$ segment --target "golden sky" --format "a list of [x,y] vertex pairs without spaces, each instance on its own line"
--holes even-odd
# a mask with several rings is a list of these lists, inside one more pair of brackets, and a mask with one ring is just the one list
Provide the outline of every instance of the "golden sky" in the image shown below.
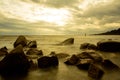
[[11,34],[18,35],[16,34],[43,35],[49,35],[66,34],[86,34],[84,33],[90,34],[99,33],[110,30],[120,28],[120,1],[118,0],[0,0],[0,34]]

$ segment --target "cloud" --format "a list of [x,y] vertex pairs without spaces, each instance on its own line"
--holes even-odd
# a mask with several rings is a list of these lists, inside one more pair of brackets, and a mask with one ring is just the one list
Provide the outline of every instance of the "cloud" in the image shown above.
[[120,22],[120,1],[118,0],[19,0],[15,1],[11,0],[1,0],[0,3],[0,32],[3,34],[82,34],[86,33],[90,34],[94,33],[98,33],[114,29],[119,28]]
[[41,4],[39,5],[43,5],[43,4],[47,6],[59,8],[64,7],[69,7],[67,6],[72,7],[76,5],[76,4],[82,1],[83,0],[33,0],[31,1]]

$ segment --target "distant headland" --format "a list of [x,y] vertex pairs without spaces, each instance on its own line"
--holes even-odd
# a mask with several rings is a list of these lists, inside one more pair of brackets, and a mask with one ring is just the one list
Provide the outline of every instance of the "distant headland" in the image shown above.
[[118,28],[118,29],[105,32],[104,33],[94,34],[92,35],[120,35],[120,28]]

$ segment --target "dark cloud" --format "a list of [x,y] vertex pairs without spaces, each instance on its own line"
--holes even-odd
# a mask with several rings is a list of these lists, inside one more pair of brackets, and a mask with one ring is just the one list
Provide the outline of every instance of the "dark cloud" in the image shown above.
[[88,16],[86,17],[90,16],[88,17],[94,17],[101,18],[105,16],[118,16],[120,13],[120,1],[116,0],[111,1],[113,2],[105,3],[101,3],[94,6],[92,5],[84,12],[83,16]]
[[59,8],[63,7],[67,7],[70,6],[68,7],[72,6],[71,7],[76,5],[76,4],[80,2],[80,0],[32,0],[32,1],[43,5],[43,4],[47,6]]

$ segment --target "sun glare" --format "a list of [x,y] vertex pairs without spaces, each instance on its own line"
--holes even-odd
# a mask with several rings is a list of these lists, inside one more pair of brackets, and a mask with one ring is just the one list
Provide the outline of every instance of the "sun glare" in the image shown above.
[[42,20],[47,22],[54,23],[60,26],[62,26],[66,24],[70,17],[70,15],[69,11],[65,10],[66,9],[62,9],[48,8],[36,8],[38,9],[34,8],[33,13],[33,15],[34,17],[31,16],[32,20]]

